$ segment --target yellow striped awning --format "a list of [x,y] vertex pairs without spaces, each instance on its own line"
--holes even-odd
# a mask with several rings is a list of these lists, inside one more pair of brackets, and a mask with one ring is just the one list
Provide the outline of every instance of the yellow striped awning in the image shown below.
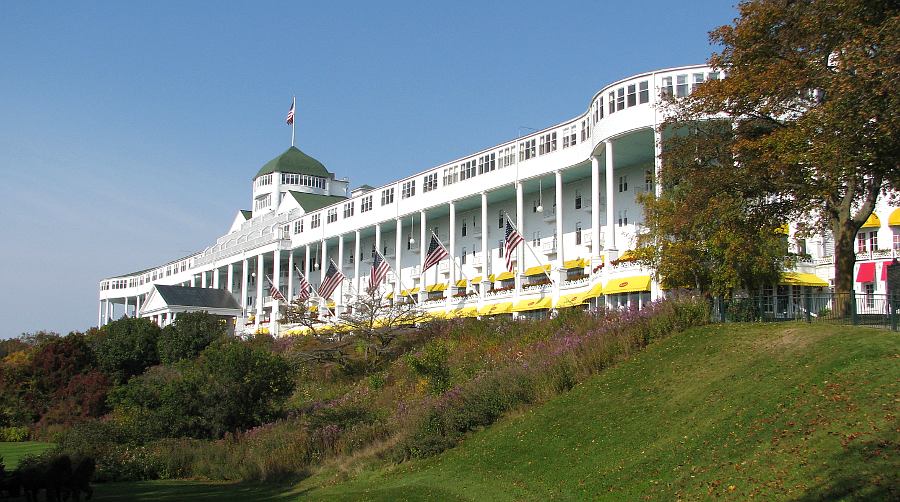
[[570,269],[583,268],[589,265],[589,260],[582,258],[577,258],[579,259],[570,260],[563,262],[563,269]]
[[456,281],[456,287],[466,287],[468,283],[467,282],[465,279],[461,279],[461,280]]
[[439,310],[437,311],[429,311],[424,313],[423,316],[430,319],[445,319],[449,317],[448,313],[444,311]]
[[826,281],[813,274],[793,272],[787,272],[783,274],[779,284],[784,285],[792,285],[818,287],[828,287],[829,283]]
[[603,290],[603,294],[607,295],[611,294],[649,291],[650,287],[651,277],[648,275],[644,276],[633,276],[609,280]]
[[400,294],[400,296],[410,296],[416,294],[420,291],[420,287],[415,287],[410,290],[402,290]]
[[427,292],[445,291],[447,288],[447,283],[437,283],[425,287]]
[[545,297],[543,298],[537,298],[529,300],[522,300],[516,303],[516,304],[512,309],[512,311],[517,312],[527,311],[541,309],[547,309],[551,308],[552,302],[552,297]]
[[473,306],[460,309],[454,310],[449,313],[448,317],[455,317],[459,318],[468,317],[475,317],[479,315],[477,306]]
[[507,271],[501,273],[497,275],[495,280],[500,281],[514,278],[515,276],[515,272]]
[[583,301],[600,296],[604,293],[604,289],[602,284],[603,283],[599,282],[593,286],[587,293],[583,293],[584,297],[582,301]]
[[862,226],[861,228],[880,228],[881,224],[879,217],[873,212]]
[[894,211],[889,215],[888,224],[890,226],[900,226],[900,208],[892,210]]
[[502,302],[484,306],[478,311],[480,315],[492,315],[510,313],[512,310],[512,302]]
[[484,277],[479,275],[479,276],[474,277],[471,281],[471,284],[476,285],[480,283]]
[[493,282],[496,280],[496,275],[494,274],[490,274],[487,279],[488,281]]
[[386,295],[387,300],[388,299],[392,299],[394,296],[394,292],[392,291]]
[[576,294],[562,295],[560,296],[559,300],[556,304],[556,308],[564,308],[573,307],[582,304],[587,298],[587,293],[574,293]]
[[525,276],[531,276],[543,274],[550,272],[550,264],[535,266],[527,268],[524,273]]

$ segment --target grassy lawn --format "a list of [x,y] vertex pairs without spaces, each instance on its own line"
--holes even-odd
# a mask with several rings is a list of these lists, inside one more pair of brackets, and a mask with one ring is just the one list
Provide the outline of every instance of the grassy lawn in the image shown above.
[[33,441],[27,441],[23,442],[0,442],[0,456],[2,456],[7,470],[11,470],[16,468],[21,458],[27,455],[37,455],[54,446],[53,443],[49,443]]
[[900,395],[900,335],[883,330],[802,324],[715,325],[690,331],[652,345],[649,349],[545,405],[519,414],[467,439],[460,447],[434,458],[361,473],[349,479],[328,469],[300,484],[305,497],[314,500],[537,500],[549,499],[594,500],[751,499],[894,499],[900,495],[900,441],[897,418]]
[[286,485],[272,484],[207,483],[183,481],[150,481],[146,482],[94,484],[95,492],[92,500],[99,501],[137,500],[166,502],[197,501],[236,501],[273,501],[294,500],[298,499],[298,491]]

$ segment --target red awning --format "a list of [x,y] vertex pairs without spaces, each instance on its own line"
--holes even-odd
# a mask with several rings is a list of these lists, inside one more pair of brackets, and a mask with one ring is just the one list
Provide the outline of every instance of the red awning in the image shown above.
[[883,261],[881,271],[882,269],[881,280],[886,282],[887,278],[888,268],[891,266],[892,262],[890,261]]
[[869,282],[873,282],[875,277],[875,262],[866,262],[859,265],[858,273],[856,278],[856,282],[865,283]]

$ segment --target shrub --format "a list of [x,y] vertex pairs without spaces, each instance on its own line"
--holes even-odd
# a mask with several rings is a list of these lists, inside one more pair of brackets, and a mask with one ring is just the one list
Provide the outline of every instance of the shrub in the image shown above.
[[410,353],[405,356],[406,362],[415,374],[426,381],[429,392],[433,394],[441,394],[450,387],[450,369],[447,363],[450,350],[446,341],[436,340],[425,345],[423,349],[416,353]]
[[29,440],[29,431],[28,427],[22,426],[11,426],[7,427],[0,427],[0,441],[5,442],[21,442]]
[[223,338],[227,332],[227,326],[221,318],[204,312],[181,313],[174,322],[161,330],[157,343],[157,347],[160,360],[163,364],[171,364],[184,359],[194,359],[211,343],[215,340]]
[[159,363],[157,345],[160,329],[155,323],[145,318],[122,318],[103,327],[95,343],[94,351],[98,364],[102,370],[112,377],[113,381],[120,383],[133,376],[140,374],[147,368]]

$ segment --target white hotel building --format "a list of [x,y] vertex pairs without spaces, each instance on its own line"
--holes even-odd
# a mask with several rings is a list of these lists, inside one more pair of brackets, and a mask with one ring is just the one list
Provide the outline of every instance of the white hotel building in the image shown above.
[[[663,93],[685,96],[699,83],[720,76],[707,66],[688,66],[643,73],[615,82],[595,93],[582,113],[570,120],[374,188],[366,186],[350,189],[348,180],[335,178],[321,163],[293,147],[264,165],[252,180],[251,210],[239,210],[228,232],[203,251],[148,269],[100,281],[99,325],[123,315],[149,317],[164,326],[183,311],[205,310],[236,318],[237,332],[279,331],[276,314],[283,303],[270,297],[267,275],[288,299],[294,298],[299,279],[294,267],[301,269],[316,289],[332,259],[347,277],[323,307],[339,312],[352,295],[367,288],[373,247],[380,250],[393,269],[382,292],[393,299],[414,296],[428,312],[446,316],[533,315],[597,300],[611,306],[645,303],[662,295],[652,273],[627,259],[643,217],[636,195],[658,189],[653,182],[659,169],[661,108],[657,106]],[[884,267],[900,248],[900,211],[881,203],[858,236],[857,292],[884,293]],[[827,237],[795,243],[813,258],[786,275],[776,290],[780,295],[798,295],[802,287],[827,288],[833,278],[833,245]],[[526,240],[519,248],[514,271],[508,273],[503,255],[504,218],[507,214]],[[421,267],[432,230],[449,250],[451,256],[422,275]],[[232,295],[205,295],[202,288],[224,290]],[[157,286],[184,286],[185,291]]]

